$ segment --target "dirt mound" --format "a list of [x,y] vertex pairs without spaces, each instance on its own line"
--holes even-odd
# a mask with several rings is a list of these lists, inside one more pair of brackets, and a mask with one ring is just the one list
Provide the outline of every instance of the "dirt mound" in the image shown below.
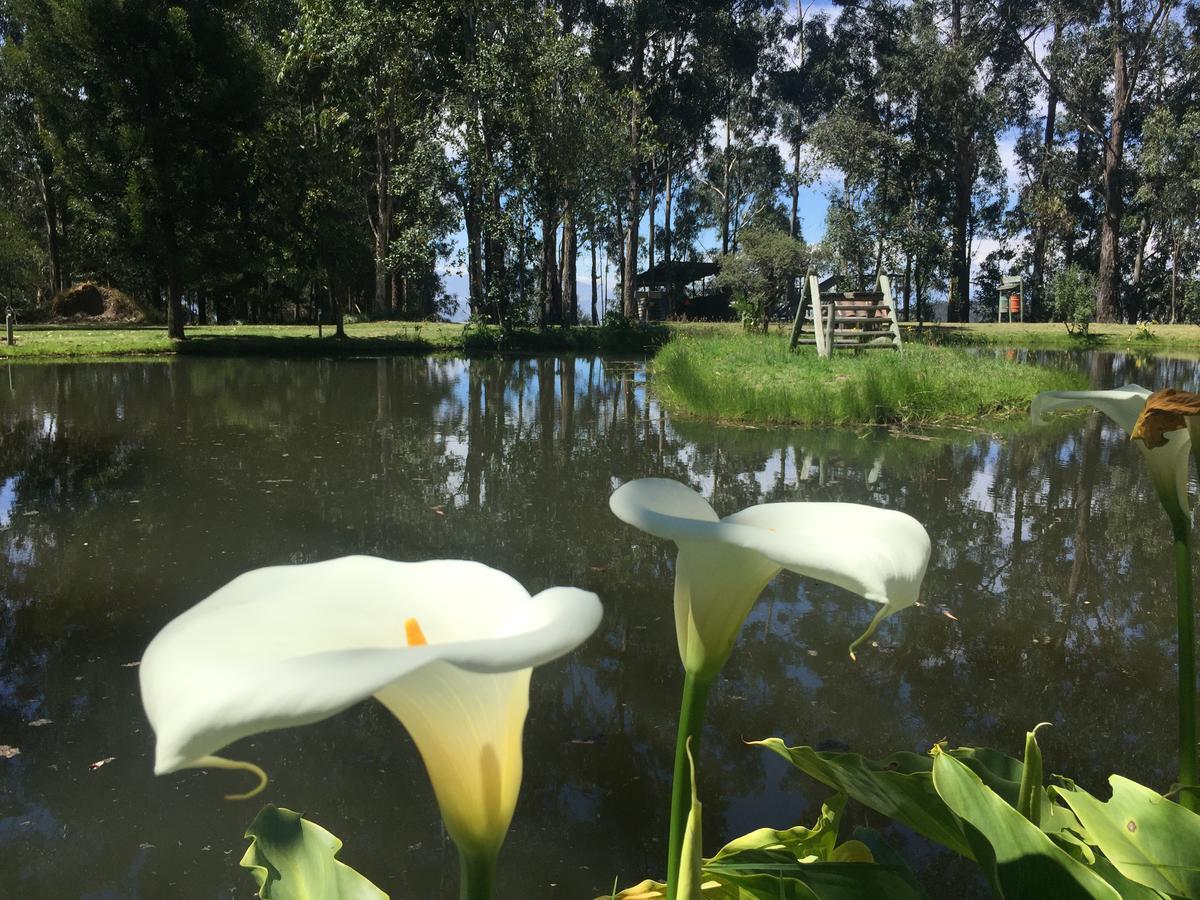
[[51,302],[53,318],[62,321],[94,321],[135,324],[150,322],[156,318],[153,313],[149,313],[130,297],[118,289],[89,282],[80,282],[55,295]]

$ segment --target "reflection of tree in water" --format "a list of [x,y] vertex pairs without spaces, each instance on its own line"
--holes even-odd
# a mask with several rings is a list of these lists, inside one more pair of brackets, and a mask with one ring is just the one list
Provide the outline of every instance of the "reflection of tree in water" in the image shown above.
[[[621,525],[607,510],[607,496],[620,481],[656,474],[702,489],[722,514],[766,500],[850,500],[902,509],[926,523],[935,545],[923,606],[901,614],[853,664],[845,648],[872,614],[868,604],[810,580],[782,575],[757,605],[714,695],[700,773],[708,833],[713,845],[753,826],[810,820],[826,792],[741,742],[775,733],[792,742],[851,746],[869,754],[924,748],[941,737],[1018,751],[1022,731],[1043,718],[1059,726],[1045,735],[1047,765],[1097,789],[1112,769],[1159,785],[1171,770],[1160,723],[1172,721],[1174,629],[1164,521],[1128,442],[1098,420],[1069,419],[1003,439],[959,433],[922,440],[877,432],[727,429],[665,420],[635,363],[539,358],[518,360],[181,361],[171,365],[21,367],[0,418],[0,479],[12,500],[0,523],[13,574],[3,585],[0,733],[16,736],[23,753],[1,771],[12,808],[0,814],[0,848],[22,866],[0,873],[0,888],[21,889],[70,873],[70,893],[104,890],[157,897],[184,872],[203,884],[242,885],[239,835],[254,809],[220,801],[231,775],[193,773],[155,780],[131,662],[167,619],[246,568],[364,551],[402,559],[463,556],[503,568],[533,591],[558,583],[591,588],[605,601],[605,622],[592,642],[535,675],[527,742],[527,780],[502,866],[502,896],[556,882],[565,896],[595,896],[621,880],[659,872],[680,673],[671,608],[673,548]],[[457,876],[420,763],[396,722],[377,705],[362,705],[323,725],[254,738],[231,751],[264,763],[274,780],[268,799],[302,809],[346,840],[344,858],[401,896],[443,896]],[[971,893],[974,874],[907,834],[894,833],[947,896]],[[110,756],[118,760],[92,774],[87,763]],[[55,724],[32,730],[24,722],[43,716]]]

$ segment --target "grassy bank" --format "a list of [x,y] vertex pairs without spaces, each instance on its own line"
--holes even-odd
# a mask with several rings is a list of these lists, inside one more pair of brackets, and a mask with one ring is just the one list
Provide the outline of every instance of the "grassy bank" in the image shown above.
[[16,330],[16,346],[8,346],[0,340],[0,358],[35,359],[80,359],[183,355],[345,356],[441,352],[463,354],[513,352],[647,353],[655,349],[670,337],[666,325],[512,329],[506,334],[496,327],[467,327],[462,324],[380,322],[346,325],[347,339],[331,338],[332,329],[326,325],[320,338],[314,325],[213,326],[188,328],[185,342],[170,341],[163,327],[33,326]]
[[[143,356],[199,355],[344,356],[417,353],[446,353],[467,354],[505,352],[652,353],[673,334],[692,337],[741,335],[741,326],[733,323],[679,323],[616,327],[518,328],[505,334],[496,328],[443,323],[376,322],[347,325],[347,340],[333,340],[328,326],[318,338],[316,325],[241,325],[190,327],[184,343],[171,342],[162,326],[19,326],[16,346],[8,347],[0,338],[0,358],[53,359],[117,358]],[[1068,336],[1060,323],[1023,324],[962,324],[902,325],[906,342],[951,346],[987,346],[1059,349],[1099,349],[1149,352],[1200,351],[1200,325],[1151,326],[1151,339],[1137,338],[1134,325],[1093,325],[1093,336],[1085,341]],[[791,329],[781,325],[772,330],[782,335]]]
[[926,424],[973,423],[984,417],[1000,417],[1027,413],[1031,398],[1041,390],[1086,388],[1085,379],[1077,373],[976,356],[959,349],[909,344],[903,354],[880,350],[821,359],[809,348],[790,354],[785,337],[738,335],[678,336],[654,357],[654,387],[664,402],[675,411],[713,420],[751,424],[852,424],[885,423]]
[[920,340],[941,345],[1023,347],[1028,348],[1130,350],[1186,349],[1200,350],[1200,325],[1150,325],[1147,332],[1139,332],[1137,326],[1121,324],[1091,324],[1087,339],[1069,335],[1062,323],[961,323],[933,323],[919,328],[912,324],[901,325],[906,340]]

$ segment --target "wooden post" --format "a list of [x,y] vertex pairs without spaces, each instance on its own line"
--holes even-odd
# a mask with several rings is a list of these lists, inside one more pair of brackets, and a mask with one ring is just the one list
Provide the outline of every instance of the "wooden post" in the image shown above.
[[812,272],[807,272],[801,284],[801,290],[793,325],[789,346],[789,350],[794,350],[797,346],[800,335],[803,322],[803,318],[808,298],[808,277]]
[[14,329],[14,315],[12,310],[10,307],[6,313],[6,344],[10,346],[15,346]]

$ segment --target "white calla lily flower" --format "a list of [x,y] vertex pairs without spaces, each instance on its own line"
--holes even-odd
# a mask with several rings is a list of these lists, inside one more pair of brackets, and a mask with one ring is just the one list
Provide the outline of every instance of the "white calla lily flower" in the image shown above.
[[1137,384],[1128,384],[1116,389],[1088,391],[1052,391],[1036,395],[1030,408],[1034,424],[1043,424],[1045,413],[1083,408],[1093,408],[1103,413],[1129,434],[1135,441],[1147,463],[1156,492],[1172,521],[1178,523],[1187,518],[1190,509],[1187,489],[1190,457],[1193,451],[1191,432],[1196,424],[1187,416],[1186,427],[1160,431],[1143,439],[1141,426],[1150,398],[1179,393],[1172,391],[1161,391],[1156,394]]
[[650,534],[674,541],[678,548],[675,583],[675,614],[679,649],[686,671],[710,679],[723,665],[751,608],[769,581],[784,569],[847,589],[881,606],[866,632],[851,645],[851,653],[886,618],[916,602],[932,549],[925,527],[904,513],[856,504],[831,502],[785,502],[756,505],[721,519],[703,497],[685,485],[669,479],[649,478],[628,482],[610,496],[610,506],[616,517]]
[[403,722],[425,762],[448,831],[462,854],[494,859],[511,821],[522,776],[522,739],[532,668],[571,651],[593,633],[601,618],[601,607],[595,594],[558,586],[532,596],[510,576],[478,563],[452,560],[403,563],[368,557],[348,557],[319,563],[258,569],[240,576],[168,624],[149,644],[139,670],[144,705],[157,739],[155,772],[210,766],[262,770],[215,756],[224,746],[248,735],[320,721],[374,695]]
[[1191,811],[1200,811],[1200,760],[1197,756],[1197,731],[1194,600],[1192,594],[1191,521],[1188,491],[1189,459],[1200,446],[1200,394],[1168,388],[1153,392],[1134,383],[1116,389],[1096,391],[1049,392],[1036,395],[1030,408],[1033,421],[1040,424],[1046,412],[1087,407],[1098,409],[1123,428],[1138,446],[1147,463],[1155,489],[1172,525],[1176,576],[1178,708],[1178,743],[1180,802]]

